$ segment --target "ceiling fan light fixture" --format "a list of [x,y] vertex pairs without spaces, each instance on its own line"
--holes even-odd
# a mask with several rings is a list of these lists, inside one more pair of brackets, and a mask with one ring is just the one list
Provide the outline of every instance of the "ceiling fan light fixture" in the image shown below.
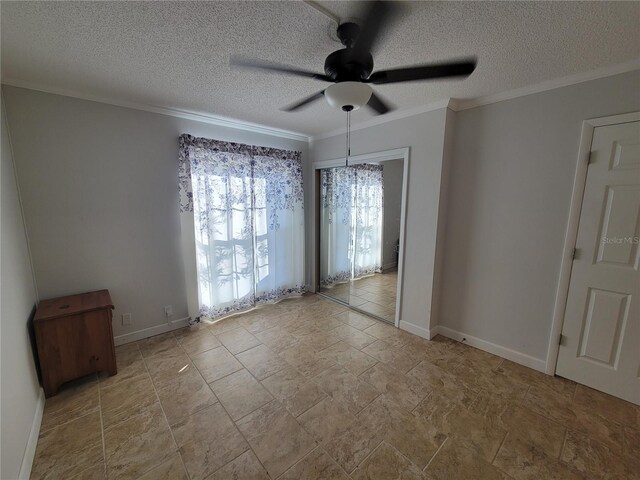
[[367,104],[372,94],[372,90],[370,86],[360,82],[346,81],[334,84],[330,86],[324,91],[324,95],[328,103],[333,107],[343,110],[356,110]]

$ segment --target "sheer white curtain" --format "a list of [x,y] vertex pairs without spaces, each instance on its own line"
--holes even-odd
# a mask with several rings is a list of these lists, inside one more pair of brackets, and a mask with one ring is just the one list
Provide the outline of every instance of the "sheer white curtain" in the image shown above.
[[353,231],[353,278],[357,278],[377,272],[381,272],[382,268],[383,201],[383,167],[379,165],[365,164],[355,165],[354,200],[354,209],[355,225]]
[[321,171],[321,184],[320,201],[321,205],[320,274],[320,282],[322,286],[327,286],[381,271],[382,259],[383,207],[383,166],[368,164],[359,164],[354,166],[325,169]]
[[[188,290],[197,285],[197,314],[191,294],[190,315],[214,318],[252,307],[257,303],[269,302],[304,291],[304,230],[301,153],[212,140],[183,135],[180,138],[180,194],[182,215],[192,218],[195,270],[188,268],[194,262],[189,257],[189,248],[185,248],[187,256],[186,269]],[[183,246],[190,241],[188,232],[183,232]],[[191,224],[187,218],[181,224],[188,230]],[[195,282],[189,278],[195,273]]]
[[354,169],[345,167],[340,167],[321,170],[321,189],[320,230],[321,234],[320,245],[321,274],[320,279],[321,286],[328,286],[342,282],[349,281],[351,277],[352,252],[352,218]]

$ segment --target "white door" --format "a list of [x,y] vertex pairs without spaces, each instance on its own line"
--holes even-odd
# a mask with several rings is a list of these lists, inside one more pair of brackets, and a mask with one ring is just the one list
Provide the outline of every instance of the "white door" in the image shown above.
[[639,271],[640,203],[640,121],[621,124],[598,127],[594,129],[591,151],[569,288],[556,373],[562,376],[640,405],[640,275]]

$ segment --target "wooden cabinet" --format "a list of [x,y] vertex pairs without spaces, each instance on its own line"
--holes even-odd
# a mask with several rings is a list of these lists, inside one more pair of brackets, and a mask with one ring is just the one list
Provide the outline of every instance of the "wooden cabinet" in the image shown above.
[[113,305],[107,289],[93,292],[46,300],[39,302],[34,319],[34,328],[45,397],[54,396],[62,384],[71,380],[96,372],[105,372],[112,376],[117,373],[112,326],[112,313]]

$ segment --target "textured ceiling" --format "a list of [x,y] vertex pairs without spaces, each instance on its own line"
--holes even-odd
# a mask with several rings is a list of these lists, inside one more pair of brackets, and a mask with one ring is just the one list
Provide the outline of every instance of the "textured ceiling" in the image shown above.
[[[325,87],[324,83],[309,79],[233,70],[228,65],[229,56],[235,53],[294,65],[321,72],[326,55],[342,46],[329,35],[335,25],[326,17],[303,2],[1,2],[1,53],[2,79],[106,98],[221,115],[313,135],[341,127],[344,116],[321,101],[298,113],[282,113],[279,108]],[[408,2],[402,14],[385,34],[374,56],[378,69],[477,54],[479,61],[477,70],[467,81],[444,81],[378,86],[377,91],[400,109],[431,103],[451,97],[465,99],[497,93],[640,58],[640,2]],[[359,4],[348,2],[322,2],[323,6],[343,18],[357,16]],[[362,109],[353,115],[354,125],[372,115]]]

